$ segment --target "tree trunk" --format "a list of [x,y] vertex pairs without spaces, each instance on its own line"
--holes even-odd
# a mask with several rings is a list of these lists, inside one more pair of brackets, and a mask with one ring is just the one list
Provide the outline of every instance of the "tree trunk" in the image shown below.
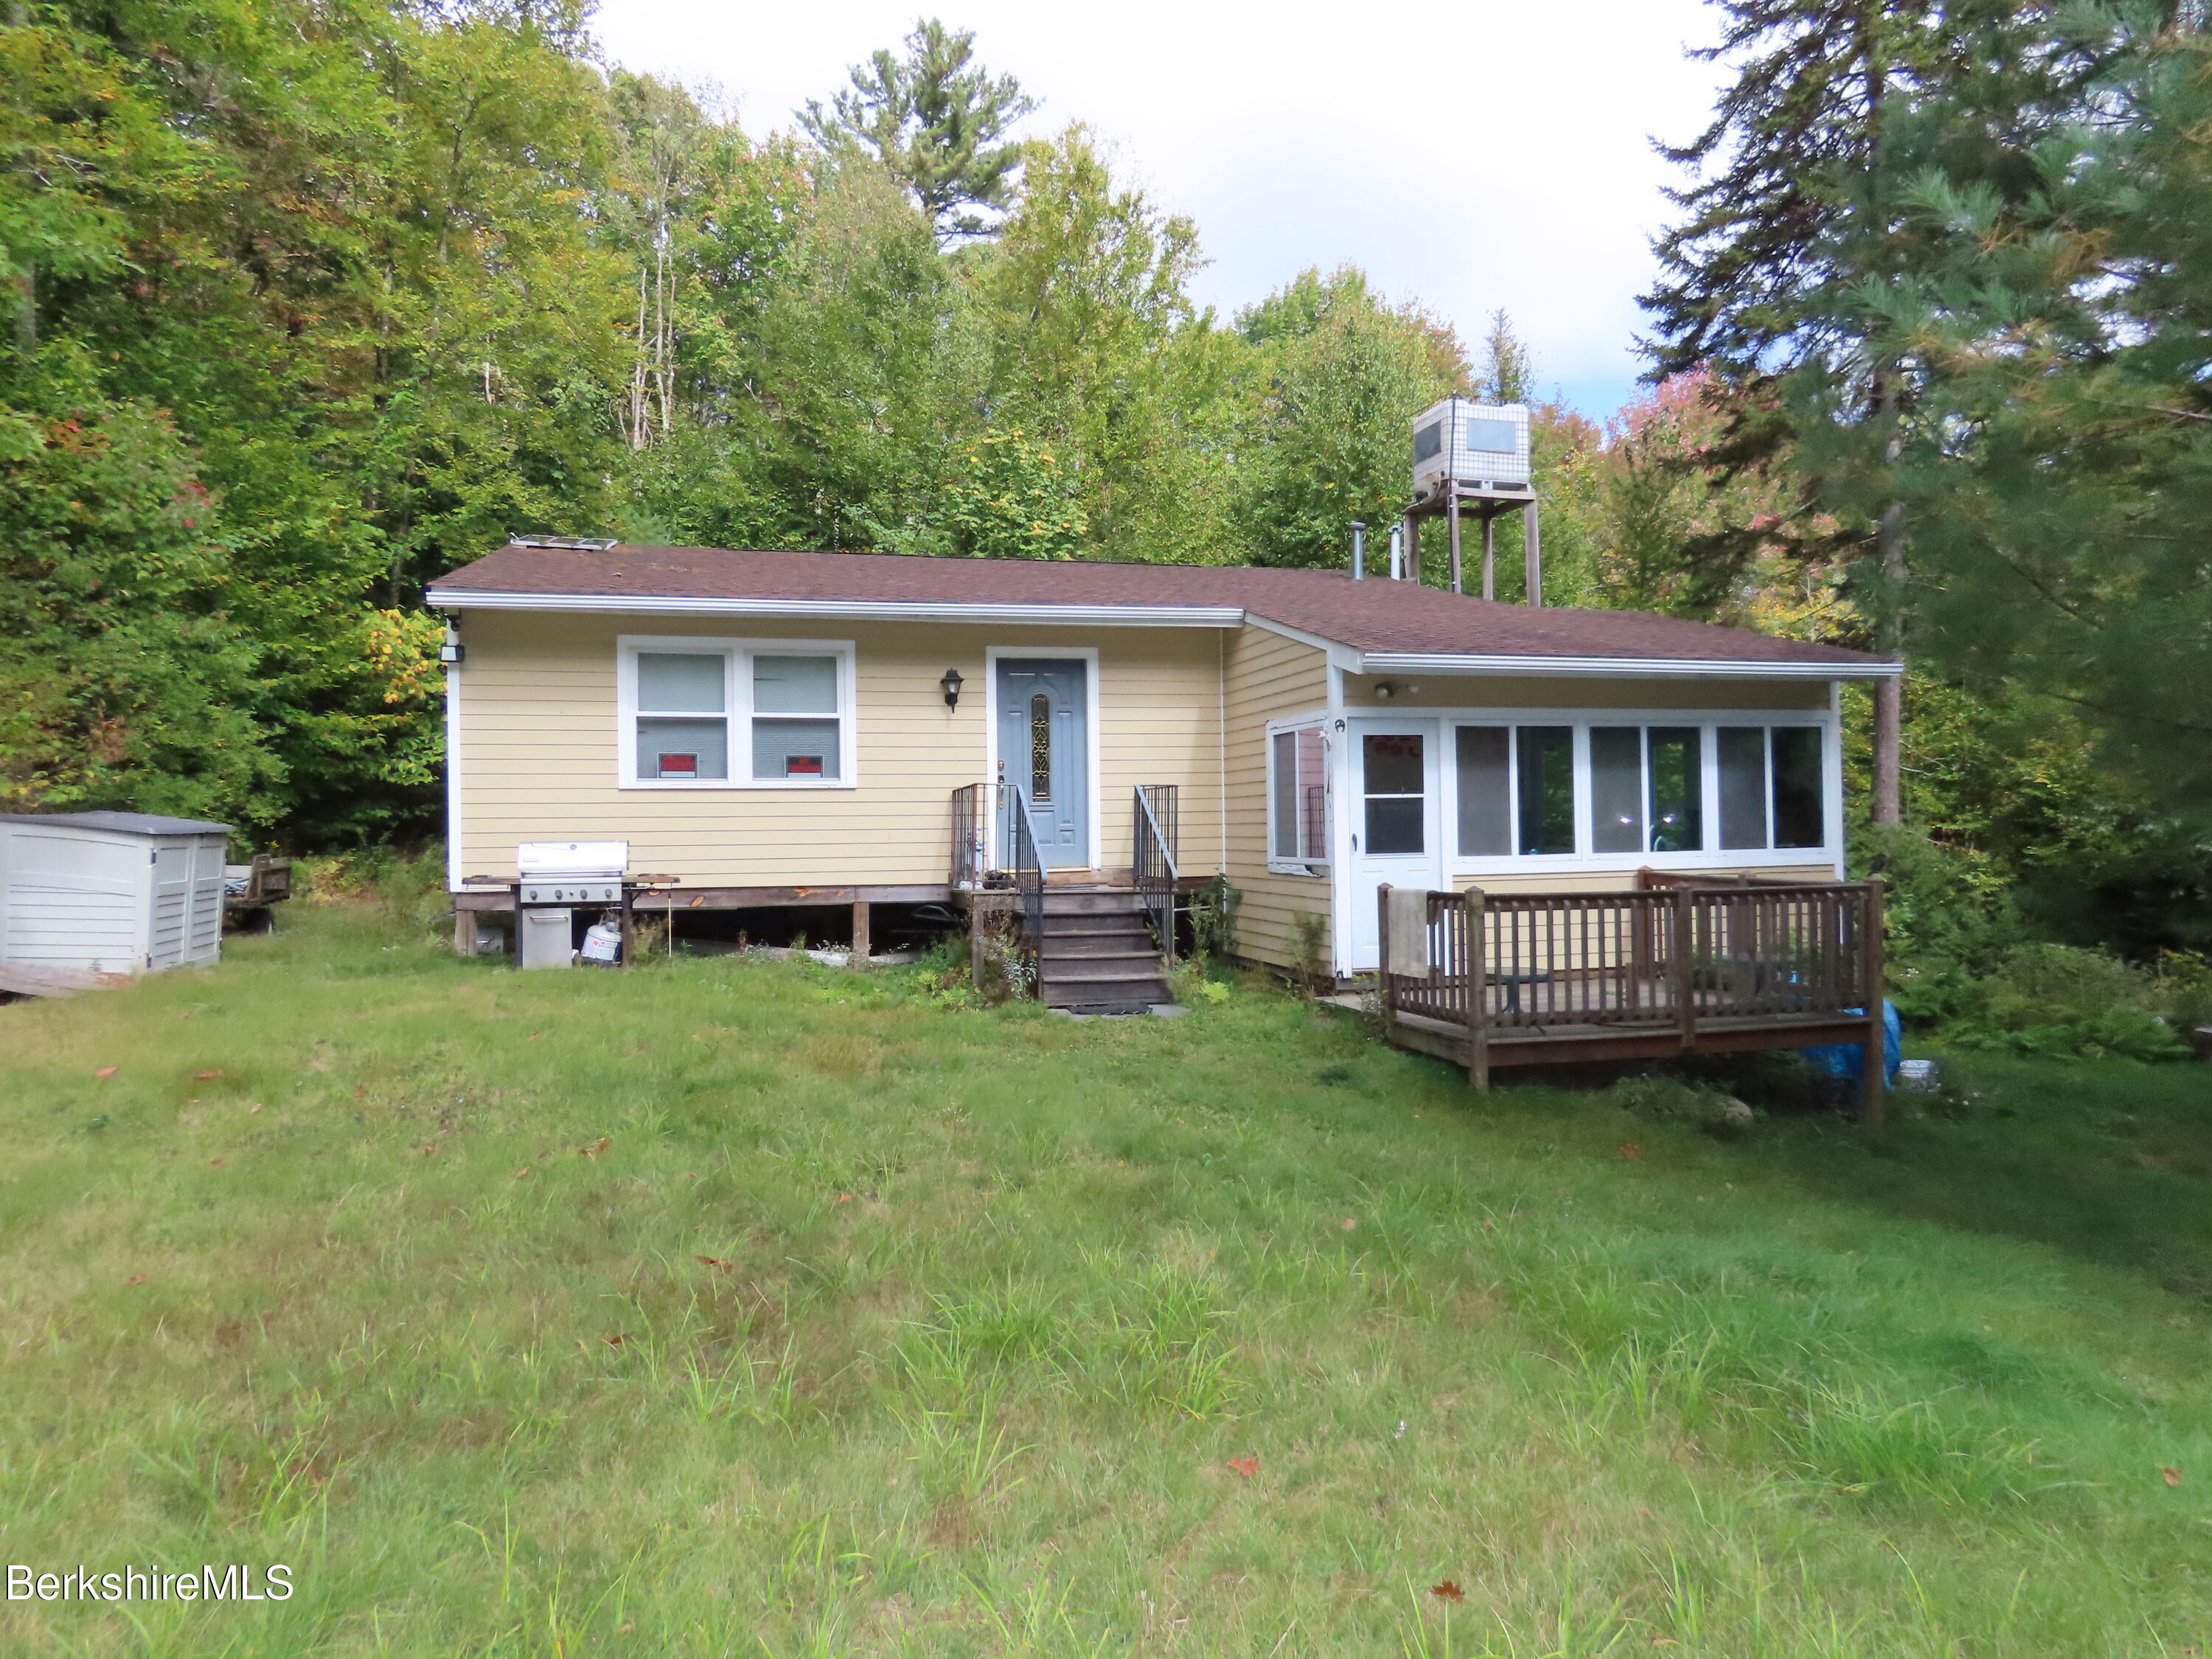
[[[1878,825],[1902,823],[1901,763],[1902,675],[1877,681],[1874,698],[1872,821]],[[1893,501],[1882,514],[1877,531],[1877,552],[1881,580],[1881,617],[1876,633],[1877,646],[1883,654],[1902,658],[1902,605],[1906,572],[1905,505]],[[1901,447],[1899,439],[1893,435],[1889,447],[1893,464]]]

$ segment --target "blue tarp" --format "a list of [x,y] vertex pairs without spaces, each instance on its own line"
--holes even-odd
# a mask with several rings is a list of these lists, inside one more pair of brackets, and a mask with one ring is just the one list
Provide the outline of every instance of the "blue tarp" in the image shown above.
[[[1864,1048],[1859,1044],[1838,1044],[1808,1048],[1801,1051],[1813,1065],[1833,1078],[1856,1079],[1861,1076]],[[1882,1005],[1885,1078],[1893,1084],[1901,1063],[1901,1022],[1893,1004],[1886,1000]],[[1862,1009],[1848,1009],[1846,1014],[1861,1014]]]

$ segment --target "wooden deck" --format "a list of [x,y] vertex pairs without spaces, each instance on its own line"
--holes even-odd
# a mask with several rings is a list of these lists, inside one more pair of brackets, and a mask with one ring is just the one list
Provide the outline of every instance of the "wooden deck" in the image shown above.
[[[1784,884],[1651,877],[1630,893],[1488,895],[1478,890],[1425,894],[1425,928],[1412,951],[1391,951],[1391,889],[1380,891],[1383,972],[1378,976],[1389,1041],[1463,1066],[1480,1089],[1497,1066],[1660,1059],[1685,1054],[1856,1043],[1868,1050],[1862,1109],[1877,1121],[1882,1109],[1881,894],[1875,884]],[[1424,973],[1386,971],[1405,957],[1425,964]]]

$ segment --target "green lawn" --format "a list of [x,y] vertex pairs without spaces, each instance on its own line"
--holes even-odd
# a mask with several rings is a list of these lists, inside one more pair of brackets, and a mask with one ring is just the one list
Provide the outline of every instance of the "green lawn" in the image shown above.
[[1451,1073],[1255,983],[1179,1021],[1086,1022],[933,1004],[912,975],[727,960],[532,976],[446,956],[368,907],[294,907],[279,937],[230,940],[223,965],[64,1003],[0,1007],[4,1559],[49,1570],[285,1563],[296,1593],[261,1606],[0,1602],[0,1652],[171,1655],[1513,1654],[2180,1656],[2212,1637],[2212,1071],[1955,1060],[1980,1097],[1962,1117],[1906,1120],[1877,1144],[1842,1123],[1773,1119],[1733,1143],[1632,1118],[1607,1095],[1518,1084],[1476,1097]]

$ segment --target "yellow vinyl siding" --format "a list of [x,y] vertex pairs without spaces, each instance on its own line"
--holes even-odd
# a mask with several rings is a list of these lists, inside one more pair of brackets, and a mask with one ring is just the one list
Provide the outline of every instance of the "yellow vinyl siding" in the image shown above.
[[[948,876],[951,790],[985,779],[990,697],[985,647],[1039,654],[1079,647],[1097,648],[1102,848],[1093,856],[1125,871],[1131,861],[1131,790],[1139,782],[1180,786],[1184,867],[1211,871],[1221,844],[1218,635],[1210,629],[1044,629],[890,623],[771,622],[744,618],[480,611],[462,619],[467,658],[459,675],[458,826],[464,875],[511,872],[517,843],[532,840],[627,839],[635,871],[678,876],[685,886],[942,884]],[[621,788],[618,778],[617,639],[623,635],[853,641],[857,651],[853,788]],[[939,681],[954,666],[965,680],[957,711],[946,709]],[[741,765],[742,742],[732,734],[732,766]]]
[[[1273,873],[1268,870],[1267,724],[1272,719],[1322,710],[1328,702],[1327,656],[1322,649],[1249,624],[1226,635],[1224,689],[1228,733],[1228,874],[1243,896],[1237,921],[1239,951],[1245,957],[1278,967],[1295,966],[1298,953],[1293,920],[1302,911],[1329,918],[1331,886],[1327,876],[1306,877]],[[1323,960],[1331,947],[1324,933]]]

